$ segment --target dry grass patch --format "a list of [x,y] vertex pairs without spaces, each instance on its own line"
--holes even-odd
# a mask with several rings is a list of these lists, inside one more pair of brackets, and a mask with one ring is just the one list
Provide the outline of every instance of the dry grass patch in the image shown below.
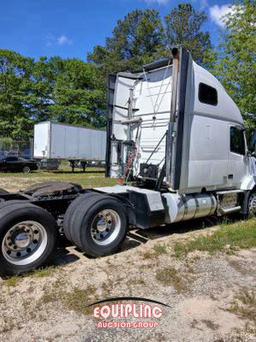
[[249,269],[240,263],[239,260],[233,260],[227,259],[228,262],[231,267],[236,271],[240,273],[240,274],[245,276],[245,275],[249,274],[255,270]]
[[202,323],[204,323],[207,327],[208,328],[212,330],[217,330],[219,327],[219,325],[214,323],[213,321],[209,320],[205,320],[207,319],[203,320],[202,319]]
[[231,308],[228,310],[236,314],[243,319],[249,320],[254,326],[256,329],[256,291],[255,289],[251,290],[245,289],[246,290],[241,290],[240,292],[235,298],[234,303],[233,301]]
[[65,289],[61,281],[53,284],[51,290],[46,292],[39,301],[38,305],[60,302],[66,309],[74,311],[78,313],[87,315],[91,313],[91,309],[86,307],[97,299],[96,292],[96,287],[89,285],[86,289],[82,289],[75,287],[70,290]]
[[152,250],[148,250],[148,251],[141,253],[142,258],[145,260],[150,260],[155,259],[156,255],[155,254]]
[[78,288],[74,288],[71,292],[66,293],[62,301],[65,306],[66,307],[70,310],[87,315],[91,313],[91,308],[86,307],[90,304],[91,304],[92,298],[96,298],[95,294],[96,290],[94,286],[89,286],[84,290]]
[[153,246],[153,249],[147,250],[147,251],[142,253],[142,258],[145,260],[152,260],[162,255],[167,255],[168,253],[168,246],[166,244],[162,244],[158,243]]
[[185,280],[184,280],[176,269],[172,267],[167,267],[157,271],[156,275],[156,279],[162,284],[165,286],[173,286],[178,293],[185,292],[187,291],[187,285]]

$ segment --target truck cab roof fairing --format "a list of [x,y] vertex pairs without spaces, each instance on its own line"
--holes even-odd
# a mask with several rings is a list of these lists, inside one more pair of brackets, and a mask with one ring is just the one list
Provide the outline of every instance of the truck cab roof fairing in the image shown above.
[[[237,106],[232,99],[228,94],[225,89],[219,81],[209,72],[194,62],[193,61],[194,84],[195,88],[195,92],[194,113],[198,115],[205,115],[217,118],[215,119],[225,120],[236,123],[243,126],[244,122],[241,114]],[[199,101],[199,84],[202,83],[212,87],[217,90],[218,98],[218,102],[216,106],[206,104]]]

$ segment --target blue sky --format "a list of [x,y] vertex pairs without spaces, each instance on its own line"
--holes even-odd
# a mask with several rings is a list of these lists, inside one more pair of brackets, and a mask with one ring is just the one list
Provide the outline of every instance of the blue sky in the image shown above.
[[[98,44],[104,44],[105,38],[110,35],[118,19],[123,18],[130,10],[152,8],[159,10],[162,17],[169,13],[171,9],[181,2],[176,0],[0,0],[1,7],[0,16],[0,48],[14,50],[25,55],[37,58],[40,56],[53,56],[57,55],[66,58],[71,58],[76,57],[85,60],[88,52],[92,51],[93,47]],[[213,42],[216,44],[225,24],[219,19],[227,13],[229,7],[232,1],[226,0],[193,0],[188,2],[192,3],[195,8],[205,10],[209,15],[209,23],[204,27],[211,32]]]

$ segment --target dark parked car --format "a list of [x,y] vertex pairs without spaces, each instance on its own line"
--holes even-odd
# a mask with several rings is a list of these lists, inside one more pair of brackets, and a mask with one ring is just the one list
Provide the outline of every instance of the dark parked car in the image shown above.
[[10,156],[0,160],[0,171],[20,172],[28,173],[32,171],[32,170],[36,170],[38,169],[37,162],[33,160],[27,160],[23,158],[12,156]]

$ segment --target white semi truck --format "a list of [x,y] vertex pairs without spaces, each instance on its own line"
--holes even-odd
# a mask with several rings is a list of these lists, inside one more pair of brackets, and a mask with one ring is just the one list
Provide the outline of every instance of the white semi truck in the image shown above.
[[213,215],[224,215],[235,212],[245,216],[256,213],[256,197],[255,188],[256,175],[255,158],[248,152],[243,120],[238,108],[217,79],[193,61],[189,52],[182,48],[173,49],[171,57],[143,67],[142,71],[137,73],[119,73],[109,78],[109,117],[107,135],[107,151],[106,156],[107,176],[120,179],[124,184],[110,187],[97,188],[86,190],[75,184],[52,183],[39,185],[17,194],[13,194],[2,192],[0,207],[0,269],[2,274],[8,275],[24,273],[45,264],[53,254],[56,240],[60,233],[90,256],[96,257],[114,253],[120,246],[125,238],[128,229],[135,227],[143,229],[185,220]]

